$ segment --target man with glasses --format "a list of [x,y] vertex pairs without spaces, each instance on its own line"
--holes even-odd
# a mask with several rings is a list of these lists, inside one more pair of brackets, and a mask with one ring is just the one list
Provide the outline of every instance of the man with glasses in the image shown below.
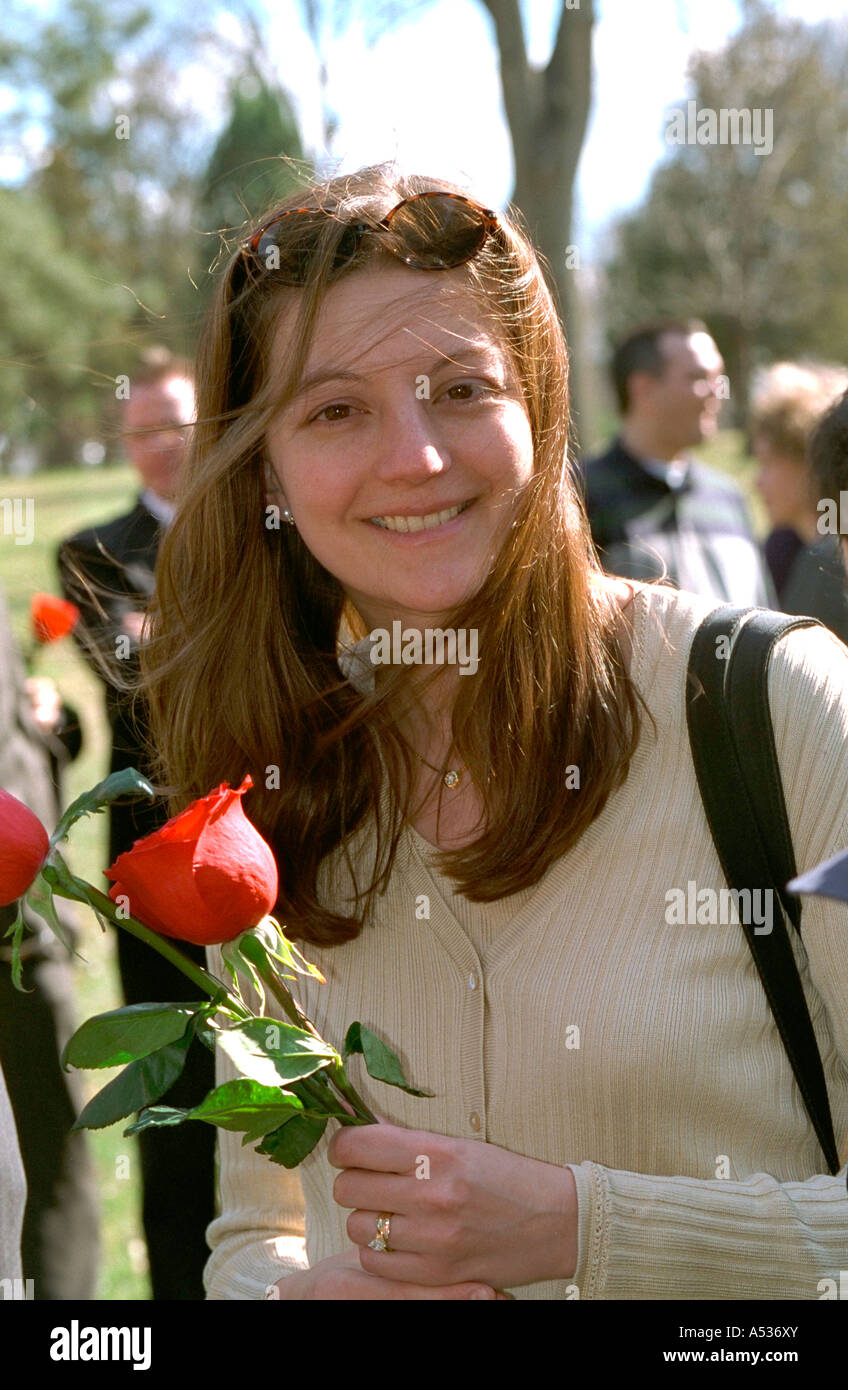
[[[104,686],[112,739],[111,772],[133,766],[145,772],[144,732],[130,702],[89,653],[91,643],[113,669],[120,660],[129,674],[136,660],[144,613],[153,592],[155,563],[161,536],[173,517],[177,480],[196,406],[190,366],[161,349],[152,349],[130,381],[123,422],[125,449],[143,487],[130,513],[72,536],[60,546],[58,560],[63,591],[82,611],[75,638]],[[202,1271],[208,1255],[204,1232],[214,1216],[214,1128],[196,1124],[166,1133],[143,1132],[138,1136],[142,1168],[143,1214],[154,1299],[203,1300]],[[182,974],[130,934],[118,931],[118,963],[126,1004],[184,1000],[193,993]],[[109,865],[139,838],[158,830],[167,816],[161,805],[142,801],[110,807]],[[214,1085],[214,1058],[205,1048],[193,1046],[181,1077],[160,1102],[176,1106],[195,1105]],[[185,944],[182,949],[205,966],[204,949]]]
[[641,580],[658,579],[666,569],[668,580],[676,586],[707,597],[741,605],[774,606],[774,598],[759,549],[753,537],[746,505],[739,488],[728,478],[695,461],[688,451],[715,435],[726,376],[720,352],[704,324],[697,320],[664,320],[638,329],[619,345],[613,359],[612,374],[623,421],[618,436],[606,453],[584,464],[586,506],[593,537],[607,572]]

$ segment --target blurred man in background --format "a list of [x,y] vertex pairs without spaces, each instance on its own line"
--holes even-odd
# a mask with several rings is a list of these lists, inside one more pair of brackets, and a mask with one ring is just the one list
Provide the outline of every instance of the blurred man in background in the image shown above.
[[641,580],[658,579],[663,573],[676,586],[704,596],[745,605],[771,606],[773,597],[741,491],[731,480],[695,461],[688,451],[715,435],[725,380],[720,350],[699,320],[663,320],[636,330],[621,343],[613,357],[612,374],[622,418],[620,433],[608,451],[584,464],[586,505],[590,526],[605,569],[610,573]]
[[[195,409],[192,375],[188,364],[161,349],[152,349],[132,378],[123,421],[125,449],[143,487],[130,513],[74,535],[60,546],[58,561],[63,592],[82,610],[75,637],[104,686],[112,740],[111,772],[132,766],[146,773],[144,717],[90,654],[91,643],[114,671],[135,672],[144,611],[153,592],[155,563],[161,536],[172,519],[178,478]],[[154,1300],[204,1300],[202,1273],[208,1254],[204,1231],[214,1217],[214,1130],[204,1125],[140,1132],[144,1222]],[[119,970],[126,1003],[187,1000],[198,995],[182,973],[129,933],[117,932]],[[110,817],[109,863],[164,823],[166,812],[160,803],[113,804]],[[214,1085],[214,1057],[195,1042],[182,1075],[159,1103],[177,1106],[194,1106]],[[204,949],[183,943],[181,949],[205,966]]]
[[[19,1256],[24,1280],[32,1280],[31,1297],[47,1301],[90,1300],[95,1298],[99,1249],[97,1191],[86,1134],[70,1130],[85,1102],[78,1074],[61,1070],[60,1053],[75,1030],[71,957],[40,916],[24,905],[23,912],[27,930],[22,943],[24,994],[12,985],[10,942],[0,943],[0,1069],[4,1078],[26,1180],[26,1199]],[[61,810],[57,788],[61,759],[51,768],[51,755],[64,728],[69,756],[80,751],[78,727],[54,689],[52,699],[46,681],[32,688],[25,678],[4,598],[0,591],[0,786],[27,805],[52,832]],[[77,925],[72,906],[60,897],[55,899],[56,914],[69,940],[76,942]],[[0,1149],[7,1172],[14,1158],[9,1109],[4,1106],[6,1127],[0,1138]],[[0,907],[0,937],[15,920],[15,907]],[[15,1278],[14,1268],[2,1268],[0,1278]],[[15,1200],[13,1191],[6,1191],[5,1200]]]

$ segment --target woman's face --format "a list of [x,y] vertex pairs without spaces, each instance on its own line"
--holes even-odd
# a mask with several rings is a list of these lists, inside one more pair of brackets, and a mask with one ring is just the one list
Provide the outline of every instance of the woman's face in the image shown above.
[[765,435],[757,435],[753,442],[753,451],[760,465],[756,480],[756,484],[763,498],[772,527],[792,527],[805,537],[810,525],[810,521],[816,514],[810,495],[809,475],[804,463],[776,451]]
[[[422,272],[398,264],[356,271],[328,291],[320,313],[298,395],[278,414],[268,434],[266,448],[281,491],[268,499],[288,507],[305,546],[340,583],[371,630],[401,618],[415,626],[438,625],[439,617],[475,592],[488,574],[534,466],[531,427],[508,357],[465,286],[463,270]],[[282,314],[276,341],[282,360],[293,309]]]

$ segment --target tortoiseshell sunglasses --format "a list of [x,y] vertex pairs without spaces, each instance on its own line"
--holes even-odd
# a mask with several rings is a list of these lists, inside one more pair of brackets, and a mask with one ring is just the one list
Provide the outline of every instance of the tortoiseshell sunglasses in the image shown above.
[[[339,269],[354,257],[362,235],[376,235],[386,250],[412,268],[426,270],[455,268],[470,261],[499,226],[496,214],[460,194],[434,191],[412,196],[400,202],[378,223],[353,222],[346,227],[337,248],[333,269]],[[313,219],[324,210],[318,208],[296,208],[282,214],[258,230],[241,249],[254,255],[264,268],[296,284],[305,278],[314,249],[308,245],[310,227],[304,219],[304,244],[287,247],[284,255],[274,238],[274,229],[289,219],[299,217]]]

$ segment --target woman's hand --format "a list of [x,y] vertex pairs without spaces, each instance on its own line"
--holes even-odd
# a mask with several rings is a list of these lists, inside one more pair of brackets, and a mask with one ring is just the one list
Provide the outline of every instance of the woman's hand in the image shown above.
[[[442,1288],[468,1281],[481,1281],[498,1289],[551,1279],[572,1279],[577,1263],[577,1190],[570,1169],[530,1159],[486,1143],[458,1139],[382,1124],[341,1128],[330,1141],[328,1156],[331,1164],[342,1169],[334,1184],[334,1199],[343,1207],[353,1209],[346,1224],[349,1237],[358,1245],[362,1270],[390,1282]],[[391,1213],[390,1251],[382,1252],[370,1249],[379,1213]]]
[[485,1285],[469,1282],[442,1287],[430,1285],[425,1286],[378,1277],[364,1272],[361,1266],[358,1250],[354,1249],[321,1261],[311,1269],[285,1277],[267,1288],[266,1298],[285,1300],[485,1300],[502,1299],[506,1296]]

